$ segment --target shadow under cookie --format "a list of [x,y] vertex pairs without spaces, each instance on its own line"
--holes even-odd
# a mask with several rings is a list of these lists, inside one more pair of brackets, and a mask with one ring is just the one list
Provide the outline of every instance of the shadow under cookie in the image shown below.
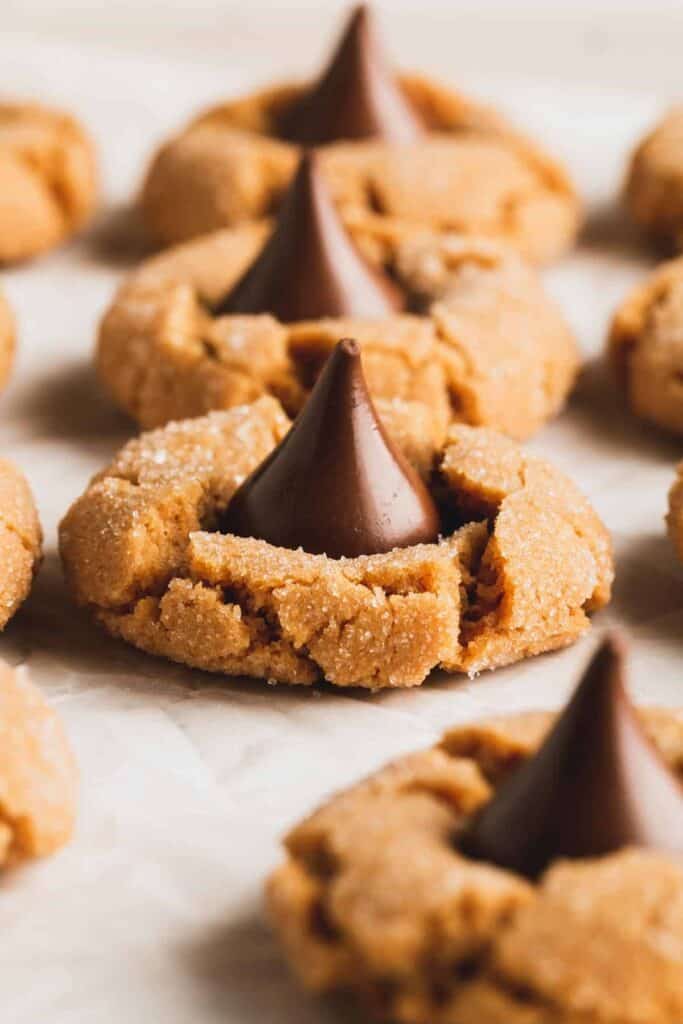
[[35,378],[14,393],[11,400],[19,405],[36,435],[63,439],[91,446],[95,443],[120,443],[131,434],[133,427],[129,419],[114,408],[102,396],[94,369],[89,361],[74,360]]
[[566,415],[586,426],[588,439],[597,440],[609,452],[618,457],[626,454],[634,458],[645,458],[656,462],[668,464],[680,457],[680,444],[669,432],[634,418],[616,384],[605,359],[602,355],[585,364],[581,372],[575,389],[570,399]]
[[84,247],[93,259],[113,267],[131,267],[152,254],[154,248],[143,228],[137,208],[131,204],[119,204],[101,212],[83,238]]
[[365,1024],[365,1020],[348,1001],[328,996],[315,1001],[304,1002],[283,962],[272,934],[258,907],[244,910],[231,921],[210,926],[192,942],[176,950],[178,969],[189,976],[195,985],[198,1009],[246,1024],[262,1024],[266,1021],[275,1021],[279,1024]]

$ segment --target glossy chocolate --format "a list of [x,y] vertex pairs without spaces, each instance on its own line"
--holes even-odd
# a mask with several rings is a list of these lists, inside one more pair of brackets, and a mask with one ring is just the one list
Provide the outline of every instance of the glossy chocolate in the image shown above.
[[368,6],[358,6],[353,12],[346,29],[327,67],[318,80],[281,118],[280,133],[283,138],[306,145],[319,145],[341,140],[376,138],[395,144],[412,143],[424,130],[417,113],[395,80],[385,56]]
[[365,261],[348,236],[334,207],[315,155],[309,152],[303,155],[296,175],[283,202],[274,231],[256,259],[216,311],[217,315],[270,313],[285,323],[329,317],[383,317],[401,310],[405,304],[403,295],[388,277]]
[[307,403],[284,439],[235,493],[218,528],[223,532],[263,539],[276,546],[327,555],[336,558],[378,553],[421,543],[436,542],[440,530],[439,516],[435,505],[420,478],[388,438],[378,418],[364,381],[358,344],[345,339],[337,344],[316,384]]
[[646,847],[683,855],[683,789],[644,732],[624,685],[624,654],[619,639],[609,636],[595,654],[573,696],[540,749],[502,785],[460,840],[464,853],[533,878],[558,858],[582,858],[603,855],[628,846]]

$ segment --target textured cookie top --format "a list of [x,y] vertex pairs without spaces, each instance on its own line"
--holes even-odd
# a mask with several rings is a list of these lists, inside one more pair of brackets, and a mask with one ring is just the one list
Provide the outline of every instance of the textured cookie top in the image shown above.
[[77,771],[74,758],[57,715],[45,702],[40,692],[30,681],[26,669],[14,670],[0,662],[0,869],[21,859],[46,855],[63,845],[72,835],[76,813]]
[[97,177],[94,150],[91,142],[77,121],[65,113],[34,104],[0,103],[0,215],[0,261],[9,262],[29,258],[53,246],[82,226],[91,214],[96,199]]
[[[429,131],[415,143],[398,147],[373,140],[335,143],[322,147],[322,161],[340,209],[371,248],[385,252],[417,227],[490,235],[506,239],[534,261],[553,259],[574,238],[579,218],[578,199],[563,169],[493,112],[421,76],[403,75],[399,83]],[[284,110],[302,94],[304,86],[282,85],[216,107],[201,115],[159,151],[151,166],[142,193],[142,208],[151,230],[162,242],[173,243],[228,225],[265,216],[275,208],[296,166],[298,148],[277,138],[276,131]]]
[[0,629],[2,629],[28,595],[35,573],[40,562],[42,550],[42,533],[34,501],[29,486],[20,471],[8,461],[0,459],[0,558],[3,569],[0,579]]
[[90,607],[107,629],[149,651],[210,670],[309,685],[323,678],[339,686],[418,686],[435,666],[472,673],[571,642],[588,627],[587,613],[608,601],[612,576],[610,537],[587,501],[561,473],[491,431],[453,426],[445,439],[423,406],[397,401],[377,404],[386,428],[429,483],[453,529],[443,542],[353,559],[337,559],[274,547],[262,541],[214,533],[216,521],[238,486],[284,435],[290,424],[276,400],[264,397],[255,403],[198,419],[171,424],[129,443],[69,511],[60,528],[60,546],[68,580],[77,602]]
[[625,392],[628,402],[636,414],[668,430],[678,433],[683,432],[683,258],[663,263],[631,292],[614,316],[608,340],[608,352],[619,384]]
[[297,413],[334,344],[343,336],[353,336],[362,347],[364,371],[374,397],[426,402],[442,428],[452,420],[496,427],[519,439],[528,436],[560,408],[574,379],[578,361],[575,341],[559,309],[544,291],[537,274],[505,247],[483,239],[421,235],[400,244],[390,270],[420,315],[398,315],[378,320],[330,320],[284,325],[269,316],[215,316],[213,311],[261,249],[270,228],[265,222],[219,232],[148,260],[124,283],[100,327],[97,359],[100,376],[117,401],[145,428],[254,400],[265,393],[278,397],[290,413]]
[[[333,799],[291,832],[286,841],[288,858],[269,880],[270,911],[292,966],[310,988],[351,990],[383,1018],[414,1024],[676,1024],[683,1018],[683,864],[665,855],[633,849],[598,859],[557,863],[535,884],[494,866],[468,860],[457,851],[457,836],[475,810],[488,801],[494,791],[539,745],[555,718],[549,714],[528,714],[452,729],[433,749],[407,757]],[[683,782],[683,715],[674,712],[649,710],[641,713],[645,729]]]

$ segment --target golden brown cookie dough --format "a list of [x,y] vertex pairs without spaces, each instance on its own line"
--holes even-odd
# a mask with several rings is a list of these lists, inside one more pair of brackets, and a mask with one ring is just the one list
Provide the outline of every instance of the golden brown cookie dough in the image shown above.
[[31,258],[57,245],[84,225],[93,211],[97,190],[97,174],[93,144],[80,124],[68,114],[35,104],[0,103],[0,263],[9,263]]
[[634,220],[658,242],[679,251],[683,245],[683,106],[677,106],[670,110],[667,114],[639,144],[632,156],[628,172],[625,191],[627,204]]
[[488,430],[453,425],[445,441],[422,406],[396,400],[377,404],[387,430],[432,487],[443,510],[459,527],[440,543],[422,545],[378,555],[339,560],[271,546],[267,542],[217,533],[214,525],[238,486],[285,434],[290,423],[275,399],[265,396],[253,404],[166,426],[127,444],[69,511],[60,528],[60,548],[71,593],[109,632],[149,652],[211,671],[306,685],[325,679],[336,685],[375,688],[420,685],[434,667],[474,673],[569,644],[589,627],[588,613],[608,602],[613,571],[609,536],[591,507],[570,481],[544,461],[525,455],[516,444]]
[[390,270],[423,315],[398,315],[382,321],[333,320],[285,325],[268,316],[214,316],[211,311],[243,273],[263,244],[269,226],[252,224],[217,233],[179,247],[146,262],[124,283],[101,325],[97,357],[99,375],[117,402],[145,428],[251,401],[266,393],[278,397],[291,415],[298,411],[332,348],[341,336],[353,336],[362,345],[364,372],[374,396],[426,402],[442,425],[452,420],[494,427],[520,440],[529,436],[561,408],[574,380],[578,364],[577,344],[558,307],[546,294],[537,275],[507,248],[485,240],[425,235],[403,242]]
[[42,532],[32,494],[25,479],[19,470],[6,460],[0,458],[0,560],[3,570],[0,576],[0,629],[2,629],[27,597],[42,556]]
[[[403,758],[331,800],[291,832],[286,841],[287,859],[268,882],[269,911],[291,964],[304,984],[314,991],[350,991],[381,1018],[409,1024],[676,1024],[683,1020],[683,863],[664,854],[632,849],[600,858],[554,864],[535,885],[508,871],[464,857],[453,841],[474,811],[488,801],[497,787],[538,747],[555,716],[531,713],[453,729],[432,749]],[[641,714],[647,731],[683,783],[683,714],[649,709]]]
[[[402,75],[399,84],[430,129],[418,143],[397,147],[376,140],[333,143],[321,149],[322,162],[344,220],[370,248],[393,251],[403,237],[425,229],[489,236],[505,240],[534,262],[555,260],[575,237],[580,216],[577,194],[562,167],[493,112],[419,75]],[[279,115],[305,90],[303,86],[286,85],[268,89],[209,110],[161,148],[152,162],[141,194],[141,208],[150,231],[162,244],[173,244],[214,230],[271,215],[290,181],[298,159],[299,148],[275,136]]]
[[614,317],[608,341],[608,353],[618,381],[633,412],[638,416],[669,431],[683,434],[683,257],[663,264],[631,292]]
[[0,869],[13,865],[21,860],[46,855],[55,851],[72,837],[76,814],[77,772],[75,761],[57,714],[47,705],[39,690],[30,681],[27,670],[23,668],[15,670],[0,661]]
[[13,366],[16,343],[16,337],[15,320],[9,305],[1,291],[0,293],[0,391],[4,388],[8,380]]

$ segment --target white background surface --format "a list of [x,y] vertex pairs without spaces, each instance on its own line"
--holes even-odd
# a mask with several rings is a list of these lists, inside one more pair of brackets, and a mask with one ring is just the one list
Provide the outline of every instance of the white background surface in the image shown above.
[[[83,780],[79,830],[75,842],[55,859],[0,880],[0,1020],[6,1024],[328,1024],[359,1019],[342,1008],[309,1000],[292,985],[261,917],[261,880],[277,858],[280,833],[323,795],[400,753],[429,743],[449,724],[495,711],[557,705],[563,700],[593,642],[473,681],[436,679],[420,691],[379,695],[296,691],[214,678],[146,657],[103,637],[69,606],[55,555],[55,525],[69,504],[133,429],[101,396],[89,366],[96,323],[127,263],[112,247],[112,210],[133,193],[152,145],[200,105],[316,59],[331,36],[333,4],[195,4],[191,15],[177,3],[51,4],[43,0],[4,1],[0,52],[0,86],[4,92],[46,98],[73,108],[91,126],[100,149],[108,207],[92,235],[32,266],[4,274],[3,284],[18,316],[21,348],[12,385],[0,401],[1,448],[26,470],[37,496],[47,536],[47,560],[28,604],[0,639],[0,656],[28,664],[35,679],[58,705],[77,749]],[[649,265],[612,207],[629,147],[675,89],[680,70],[679,4],[652,3],[644,16],[635,4],[426,4],[384,4],[386,29],[397,58],[429,67],[501,105],[568,160],[590,204],[589,224],[580,250],[546,275],[590,357],[600,350],[610,311]],[[619,561],[615,600],[596,625],[618,619],[633,638],[632,671],[635,693],[650,702],[682,703],[683,571],[676,568],[663,531],[666,494],[682,446],[634,424],[620,408],[599,370],[591,364],[568,412],[533,443],[580,481],[613,531]]]

